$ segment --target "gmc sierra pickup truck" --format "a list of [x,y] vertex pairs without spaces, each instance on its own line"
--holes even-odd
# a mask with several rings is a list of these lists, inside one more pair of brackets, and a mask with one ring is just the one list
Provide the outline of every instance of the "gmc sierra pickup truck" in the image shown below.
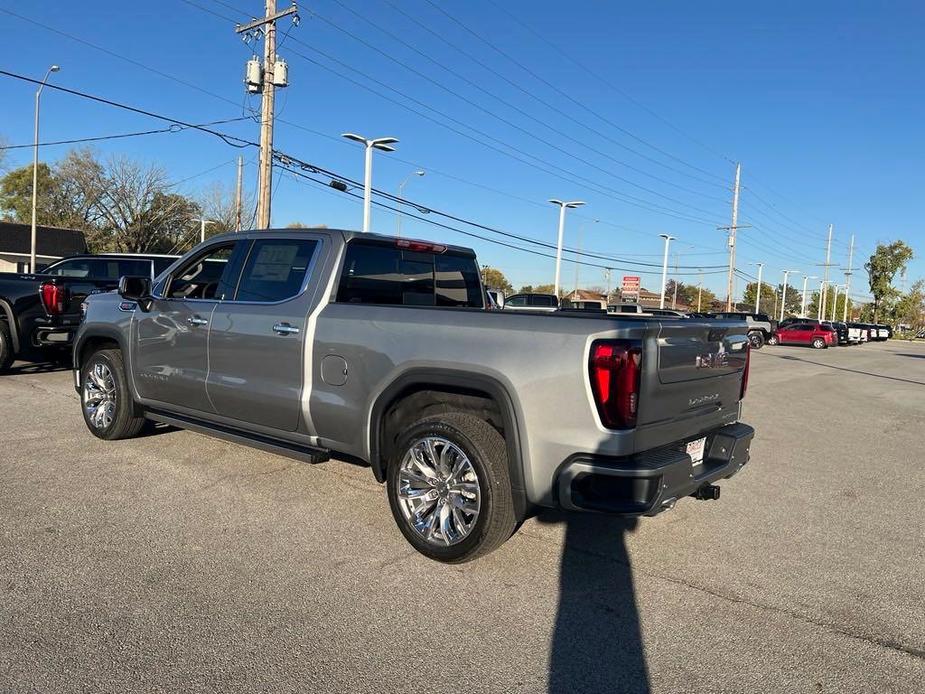
[[45,360],[69,356],[73,337],[80,321],[80,304],[88,294],[117,289],[120,276],[146,274],[153,278],[173,262],[177,256],[140,255],[136,254],[74,255],[53,263],[40,273],[34,274],[0,273],[0,373],[9,368],[15,359]]
[[74,345],[75,384],[88,430],[103,440],[138,435],[148,418],[316,463],[336,455],[368,464],[385,489],[397,526],[411,545],[428,557],[445,562],[463,562],[497,548],[536,508],[551,507],[629,515],[656,515],[685,497],[717,498],[716,481],[737,473],[748,460],[754,429],[738,420],[748,377],[749,347],[745,323],[677,318],[626,317],[580,312],[486,311],[477,261],[471,249],[339,230],[266,230],[213,237],[183,257],[152,282],[149,276],[121,278],[119,292],[89,296]]

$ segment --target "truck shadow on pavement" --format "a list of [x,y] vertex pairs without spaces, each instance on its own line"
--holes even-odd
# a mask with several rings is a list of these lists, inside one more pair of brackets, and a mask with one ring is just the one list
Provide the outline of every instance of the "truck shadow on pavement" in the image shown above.
[[918,385],[925,386],[925,381],[920,381],[875,373],[843,367],[789,355],[767,355],[771,357],[785,360],[796,361],[842,371],[883,379]]
[[545,512],[536,518],[541,523],[565,523],[565,540],[561,562],[559,601],[550,653],[548,687],[550,694],[585,692],[620,692],[630,694],[649,694],[650,689],[631,568],[624,537],[636,527],[636,520],[590,513]]

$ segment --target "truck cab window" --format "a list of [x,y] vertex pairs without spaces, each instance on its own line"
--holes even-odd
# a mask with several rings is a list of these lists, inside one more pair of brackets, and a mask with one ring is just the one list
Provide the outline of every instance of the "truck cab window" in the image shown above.
[[[206,253],[197,256],[176,271],[170,279],[166,293],[166,298],[181,299],[220,300],[229,293],[230,279],[225,277],[230,266],[229,262],[237,242],[232,242],[211,248]],[[218,289],[221,282],[222,290]]]
[[273,239],[255,241],[248,256],[235,297],[235,301],[262,302],[278,302],[294,297],[300,293],[308,268],[317,246],[317,241],[302,239]]

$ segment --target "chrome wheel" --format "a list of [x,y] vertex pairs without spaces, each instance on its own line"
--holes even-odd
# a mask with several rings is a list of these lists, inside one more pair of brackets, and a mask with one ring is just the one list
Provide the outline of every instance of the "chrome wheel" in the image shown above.
[[481,501],[479,481],[471,461],[457,445],[442,437],[426,437],[413,442],[402,458],[396,481],[398,504],[405,519],[418,535],[427,542],[439,546],[449,546],[459,543],[470,534],[478,519]]
[[83,405],[87,420],[97,429],[106,429],[112,424],[116,413],[116,386],[114,377],[110,367],[101,361],[97,361],[91,365],[84,380],[82,396]]

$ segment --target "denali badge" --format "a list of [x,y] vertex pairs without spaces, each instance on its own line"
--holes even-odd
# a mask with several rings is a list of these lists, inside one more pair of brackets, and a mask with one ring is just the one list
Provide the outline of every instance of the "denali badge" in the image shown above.
[[689,407],[694,407],[706,404],[715,401],[719,399],[719,393],[713,393],[715,394],[704,395],[699,397],[689,398]]

